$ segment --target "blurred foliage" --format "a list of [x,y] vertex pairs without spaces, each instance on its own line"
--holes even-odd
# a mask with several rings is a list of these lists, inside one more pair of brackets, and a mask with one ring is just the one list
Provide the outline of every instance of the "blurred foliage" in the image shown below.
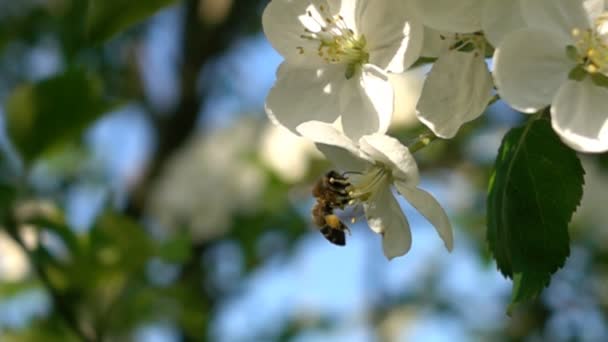
[[176,0],[150,0],[143,2],[135,2],[127,0],[90,0],[87,13],[87,34],[91,42],[98,43],[107,39],[135,23],[144,19],[164,7],[176,2]]
[[61,142],[78,137],[95,119],[108,110],[108,106],[102,99],[103,85],[98,77],[88,75],[82,70],[68,70],[67,72],[39,82],[35,84],[23,84],[14,89],[7,101],[6,105],[8,133],[25,161],[29,162],[37,157],[46,150],[51,149]]

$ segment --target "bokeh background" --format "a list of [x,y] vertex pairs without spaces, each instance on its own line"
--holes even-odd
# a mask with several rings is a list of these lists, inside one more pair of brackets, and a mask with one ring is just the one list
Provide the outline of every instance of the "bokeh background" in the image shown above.
[[[0,189],[0,341],[521,341],[608,341],[608,170],[607,156],[582,156],[587,175],[584,199],[572,223],[571,257],[537,301],[509,308],[511,285],[496,269],[485,243],[485,202],[488,179],[503,134],[525,118],[499,103],[492,105],[483,117],[465,126],[454,141],[438,141],[416,154],[422,174],[422,187],[434,194],[447,210],[455,228],[455,249],[448,254],[431,225],[405,202],[401,203],[413,229],[413,247],[407,255],[389,262],[383,257],[380,239],[362,221],[352,225],[346,248],[331,245],[310,223],[311,184],[331,167],[311,144],[269,123],[262,107],[281,59],[260,32],[264,0],[179,0],[101,42],[92,42],[87,26],[94,0],[0,0],[0,111],[2,115]],[[400,96],[391,133],[406,142],[424,130],[413,110],[427,69],[423,66],[393,78]],[[99,25],[102,31],[113,25],[112,17]]]

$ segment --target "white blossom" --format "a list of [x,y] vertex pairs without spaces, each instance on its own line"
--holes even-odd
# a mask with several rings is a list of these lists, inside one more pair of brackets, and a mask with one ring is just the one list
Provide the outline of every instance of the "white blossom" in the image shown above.
[[263,203],[261,199],[268,180],[264,170],[254,158],[258,154],[257,147],[260,134],[258,125],[252,120],[242,120],[231,126],[215,131],[207,135],[194,137],[172,158],[163,171],[159,180],[152,188],[150,202],[147,209],[167,231],[180,234],[180,229],[187,229],[194,241],[205,241],[226,234],[232,226],[234,215],[252,213],[259,209]]
[[451,225],[445,212],[433,196],[418,187],[419,179],[417,164],[407,148],[394,138],[378,133],[363,136],[355,143],[332,126],[321,122],[308,122],[299,126],[298,130],[304,136],[314,141],[321,152],[343,172],[349,184],[347,190],[351,205],[362,204],[368,224],[373,231],[382,235],[384,255],[389,259],[403,255],[408,252],[411,246],[411,234],[408,222],[392,192],[392,185],[405,198],[425,217],[433,224],[448,250],[451,251],[453,246],[453,235]]
[[521,11],[521,2],[527,0],[462,0],[458,1],[448,0],[411,0],[410,11],[414,12],[426,27],[446,33],[449,32],[462,34],[473,33],[482,31],[489,42],[496,46],[507,33],[523,27],[525,23]]
[[494,77],[500,97],[514,108],[525,113],[534,113],[550,104],[553,129],[560,135],[563,141],[576,150],[584,152],[608,152],[608,89],[606,85],[608,78],[608,14],[604,0],[573,1],[567,0],[521,0],[522,12],[527,28],[512,32],[505,37],[496,50],[494,57]]
[[479,117],[485,110],[493,95],[493,80],[485,60],[486,55],[491,49],[489,43],[498,44],[507,33],[524,26],[520,6],[520,0],[507,1],[499,0],[474,0],[460,1],[438,0],[412,0],[411,9],[426,26],[422,55],[437,58],[426,80],[417,108],[418,119],[441,138],[453,138],[462,125]]
[[411,9],[417,14],[424,25],[436,30],[448,32],[471,33],[482,30],[482,14],[484,5],[487,0],[461,0],[457,1],[451,0],[411,0]]
[[479,117],[485,110],[493,95],[493,83],[491,75],[485,62],[486,43],[482,36],[475,34],[436,34],[441,36],[444,43],[443,48],[431,69],[425,82],[417,106],[417,115],[419,120],[441,138],[450,138],[454,137],[462,125]]
[[16,282],[24,279],[28,274],[30,270],[29,262],[27,256],[20,246],[5,232],[0,232],[0,281],[7,282]]
[[263,13],[263,29],[271,44],[285,59],[277,71],[277,79],[266,100],[266,111],[271,120],[295,132],[298,125],[307,121],[316,120],[330,123],[340,118],[344,132],[354,138],[373,132],[383,132],[388,129],[393,111],[394,91],[388,79],[387,73],[401,73],[418,59],[422,44],[423,27],[408,14],[406,1],[400,0],[272,0]]
[[521,8],[521,2],[527,0],[512,0],[508,1],[500,0],[484,0],[485,3],[482,10],[481,24],[484,35],[489,42],[494,46],[498,46],[504,37],[511,32],[525,27],[526,25]]
[[419,124],[416,114],[416,105],[421,94],[427,70],[429,70],[423,66],[412,68],[403,73],[388,75],[395,92],[394,111],[390,127],[393,129],[401,129],[412,128]]
[[283,127],[268,123],[261,135],[259,147],[259,154],[262,162],[271,170],[284,181],[290,183],[296,183],[304,179],[308,172],[312,159],[321,157],[311,141],[300,136],[295,135]]

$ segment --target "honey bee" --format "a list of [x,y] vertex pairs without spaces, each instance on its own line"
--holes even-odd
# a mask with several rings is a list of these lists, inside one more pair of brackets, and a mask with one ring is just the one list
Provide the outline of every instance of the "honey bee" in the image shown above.
[[323,236],[329,241],[340,246],[344,246],[346,242],[345,231],[351,232],[346,225],[342,222],[338,216],[333,213],[334,208],[324,201],[320,200],[315,205],[312,210],[313,221],[318,227]]
[[313,188],[312,193],[317,200],[327,202],[332,207],[343,209],[346,204],[348,204],[349,200],[347,188],[350,184],[346,178],[337,172],[332,170],[319,179]]
[[348,204],[349,200],[347,188],[350,185],[346,178],[335,171],[330,171],[318,180],[314,187],[312,192],[317,201],[312,211],[313,222],[319,227],[320,231],[327,240],[339,246],[344,246],[346,242],[345,232],[351,232],[347,227],[334,212],[335,209],[342,209]]

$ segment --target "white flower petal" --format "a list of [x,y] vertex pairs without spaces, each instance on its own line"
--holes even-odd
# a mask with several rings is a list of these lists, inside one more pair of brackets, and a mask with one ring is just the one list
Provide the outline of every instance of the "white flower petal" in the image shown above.
[[361,150],[375,160],[380,162],[392,170],[392,174],[393,178],[398,179],[412,186],[416,186],[419,182],[419,177],[418,168],[415,160],[409,151],[408,148],[396,139],[383,134],[374,134],[362,137],[359,142]]
[[339,0],[329,0],[330,5],[334,8],[339,8],[339,13],[342,19],[345,23],[348,28],[352,30],[356,35],[361,33],[360,29],[357,24],[356,19],[356,11],[359,6],[358,1],[354,0],[349,0],[345,1]]
[[386,74],[381,70],[374,66],[369,64],[365,64],[362,69],[360,79],[345,80],[340,99],[340,113],[342,114],[341,121],[345,134],[354,140],[358,140],[363,135],[379,132],[383,133],[387,131],[391,120],[394,104],[394,90]]
[[591,80],[588,78],[580,82],[574,81],[568,81],[561,87],[556,95],[551,108],[552,122],[553,127],[565,143],[577,151],[595,153],[608,151],[608,89],[594,85]]
[[370,63],[375,65],[389,72],[399,73],[404,71],[416,61],[420,55],[423,42],[423,26],[419,21],[414,19],[405,6],[405,1],[383,0],[358,0],[357,5],[357,22],[360,32],[365,36],[370,57]]
[[412,128],[418,124],[418,120],[416,116],[416,105],[421,94],[427,71],[426,67],[415,67],[403,73],[397,74],[389,74],[389,79],[393,87],[395,95],[394,104],[394,110],[391,123],[391,129],[396,128],[404,128],[408,127]]
[[363,154],[357,146],[347,137],[341,132],[331,125],[326,123],[315,121],[311,121],[303,123],[297,127],[297,131],[303,136],[313,141],[321,152],[334,164],[340,169],[344,171],[362,171],[368,168],[374,162]]
[[567,80],[569,71],[574,67],[574,62],[567,58],[565,42],[561,40],[559,35],[536,29],[528,28],[513,32],[505,37],[495,53],[493,62],[494,68],[493,76],[499,93],[502,99],[514,108],[525,113],[533,113],[550,104],[552,99],[562,83]]
[[590,19],[590,22],[595,22],[596,19],[607,9],[608,9],[608,2],[607,4],[605,0],[583,0],[583,6]]
[[263,30],[267,38],[271,44],[289,63],[300,65],[317,66],[324,63],[322,59],[318,56],[318,50],[319,43],[314,41],[300,38],[307,29],[313,32],[317,32],[322,28],[318,23],[307,15],[307,11],[311,11],[315,16],[315,18],[321,18],[318,12],[318,6],[323,5],[329,8],[327,1],[321,0],[314,1],[317,6],[311,5],[311,1],[273,0],[267,6],[264,11],[262,18]]
[[339,97],[344,80],[342,67],[333,65],[323,68],[312,69],[295,67],[284,62],[277,71],[277,79],[266,100],[265,106],[266,112],[271,121],[294,131],[297,126],[303,122],[314,120],[329,122],[335,121],[339,115]]
[[561,40],[564,45],[570,45],[572,41],[572,37],[571,33],[574,28],[584,29],[590,27],[589,17],[584,8],[581,0],[521,0],[522,14],[528,26],[543,29],[559,35]]
[[387,184],[379,189],[369,201],[364,204],[364,210],[369,227],[375,232],[381,234],[383,239],[383,250],[385,255],[389,260],[407,253],[411,246],[411,234],[407,220],[400,207]]
[[492,96],[493,82],[483,56],[475,52],[462,52],[451,50],[440,56],[433,66],[425,82],[417,107],[417,117],[438,136],[444,138],[454,138],[461,125],[478,117],[483,113]]
[[441,54],[449,49],[449,45],[453,42],[452,41],[451,37],[455,35],[452,33],[441,32],[437,30],[424,26],[424,39],[421,54],[422,58],[423,57],[437,58]]
[[482,10],[485,0],[461,0],[457,1],[451,0],[411,0],[412,6],[420,16],[420,20],[422,20],[423,24],[437,30],[459,33],[469,33],[481,30],[481,16]]
[[520,0],[512,0],[508,1],[502,0],[486,0],[486,4],[484,7],[482,17],[482,28],[485,36],[492,45],[496,47],[508,33],[526,27],[526,23],[521,10]]
[[421,189],[408,186],[400,182],[396,182],[395,185],[400,193],[435,227],[440,237],[444,242],[446,249],[450,252],[453,248],[453,233],[451,225],[447,215],[444,210],[434,197],[427,192]]

